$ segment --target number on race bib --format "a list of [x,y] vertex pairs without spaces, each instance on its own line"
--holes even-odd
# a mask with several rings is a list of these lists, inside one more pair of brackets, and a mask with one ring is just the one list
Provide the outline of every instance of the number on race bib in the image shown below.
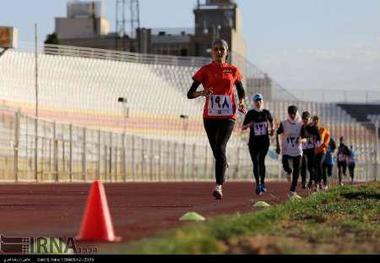
[[313,138],[308,138],[306,143],[305,144],[305,145],[304,149],[311,149],[315,147],[315,146]]
[[208,111],[208,115],[211,116],[229,116],[233,115],[233,110],[231,97],[230,96],[220,95],[211,95],[210,97],[209,95]]
[[287,140],[287,144],[292,147],[295,147],[295,143],[296,139],[295,137],[288,137]]
[[344,154],[340,153],[338,155],[338,160],[341,161],[345,161],[346,160],[346,156]]
[[259,123],[254,123],[254,132],[255,136],[260,136],[269,134],[268,133],[268,123],[266,122],[257,122]]

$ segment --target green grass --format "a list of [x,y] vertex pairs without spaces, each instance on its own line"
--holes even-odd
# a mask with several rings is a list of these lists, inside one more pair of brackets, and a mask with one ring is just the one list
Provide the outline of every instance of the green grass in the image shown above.
[[248,214],[219,217],[204,223],[196,223],[186,227],[170,231],[155,237],[124,245],[113,252],[120,253],[147,254],[224,254],[231,253],[294,254],[357,253],[380,253],[380,183],[375,182],[359,186],[346,186],[334,188],[327,192],[313,194],[307,198],[284,203],[275,207]]

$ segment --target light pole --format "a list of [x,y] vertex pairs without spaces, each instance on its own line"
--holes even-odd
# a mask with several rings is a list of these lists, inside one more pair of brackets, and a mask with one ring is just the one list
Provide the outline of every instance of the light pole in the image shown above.
[[38,79],[39,81],[38,68],[38,43],[37,32],[38,34],[37,24],[35,24],[35,53],[35,139],[34,160],[34,170],[35,168],[34,174],[36,182],[38,182],[38,128],[39,108],[39,84]]
[[375,157],[375,176],[374,180],[377,181],[377,175],[379,163],[378,161],[379,155],[379,125],[380,115],[378,115],[375,122],[375,127],[376,143],[375,148],[376,146]]
[[127,106],[127,98],[121,97],[119,97],[118,100],[119,103],[122,103],[124,115],[123,133],[122,136],[122,165],[123,169],[124,181],[126,181],[126,123],[127,119],[129,116],[129,109]]
[[184,178],[185,174],[185,170],[186,146],[187,133],[188,125],[187,121],[189,117],[188,115],[181,114],[180,117],[183,121],[183,125],[184,139],[183,143],[182,164],[182,175]]
[[119,103],[122,103],[124,116],[124,121],[123,132],[125,135],[126,131],[126,121],[128,117],[129,119],[129,108],[127,106],[127,98],[121,97],[119,97],[118,100]]
[[181,114],[180,117],[183,121],[183,125],[184,137],[184,143],[186,143],[187,135],[188,123],[187,121],[189,117],[188,115]]

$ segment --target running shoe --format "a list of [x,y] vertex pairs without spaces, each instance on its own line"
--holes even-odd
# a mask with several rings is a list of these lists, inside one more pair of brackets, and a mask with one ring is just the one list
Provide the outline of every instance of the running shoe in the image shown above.
[[261,195],[262,193],[262,191],[261,184],[260,184],[256,186],[256,190],[255,191],[257,195]]
[[215,199],[220,200],[223,198],[222,187],[221,185],[217,185],[214,190],[213,193],[213,197],[214,195]]
[[308,190],[312,190],[313,188],[313,182],[311,181],[309,181],[307,186]]
[[302,197],[300,196],[295,192],[290,191],[288,194],[288,196],[289,200],[300,199],[302,199]]
[[323,190],[326,191],[327,191],[329,187],[328,186],[326,183],[323,187]]
[[264,183],[262,184],[261,185],[261,192],[266,193],[267,191],[267,189]]

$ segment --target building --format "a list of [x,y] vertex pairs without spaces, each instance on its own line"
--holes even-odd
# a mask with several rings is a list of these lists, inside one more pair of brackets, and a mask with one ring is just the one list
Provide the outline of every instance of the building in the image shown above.
[[149,54],[180,56],[210,57],[211,43],[218,38],[223,38],[228,42],[230,50],[229,61],[238,66],[243,74],[247,92],[251,95],[259,91],[269,99],[273,96],[271,79],[267,76],[260,76],[256,74],[250,74],[246,58],[246,44],[242,32],[242,20],[239,8],[235,0],[197,0],[197,4],[193,11],[194,15],[194,28],[173,28],[163,29],[137,28],[133,39],[128,35],[121,36],[117,33],[110,33],[110,22],[102,16],[102,9],[101,2],[74,2],[68,3],[67,18],[56,18],[56,35],[58,39],[58,44],[76,46],[134,52]]
[[198,0],[196,8],[194,10],[195,26],[193,29],[177,30],[168,29],[164,30],[158,30],[143,28],[136,28],[136,38],[131,38],[127,35],[121,37],[116,33],[110,33],[110,24],[108,20],[102,16],[102,9],[101,2],[79,2],[77,1],[68,3],[67,17],[63,18],[56,18],[55,32],[60,44],[85,47],[108,49],[154,54],[182,56],[199,56],[206,57],[210,56],[210,49],[212,41],[217,38],[224,38],[228,43],[232,52],[244,57],[246,53],[246,47],[241,30],[241,16],[238,6],[234,0],[206,0],[204,3]]
[[240,11],[234,0],[207,0],[205,4],[200,4],[198,0],[197,8],[194,10],[195,24],[195,34],[192,41],[194,46],[193,54],[196,56],[209,56],[210,50],[210,43],[217,38],[223,38],[229,43],[230,49],[232,54],[238,54],[244,58],[246,54],[246,45],[242,35],[242,27]]
[[59,17],[55,19],[55,30],[57,33],[59,39],[81,39],[94,38],[108,35],[110,30],[110,25],[109,21],[105,18],[101,16],[101,2],[74,2],[68,3],[67,10],[67,17],[63,18]]

